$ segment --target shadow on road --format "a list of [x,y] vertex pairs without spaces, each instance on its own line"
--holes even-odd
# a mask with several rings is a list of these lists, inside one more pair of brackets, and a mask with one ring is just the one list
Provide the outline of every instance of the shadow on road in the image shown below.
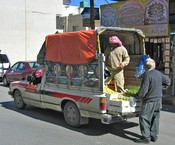
[[0,86],[5,88],[9,88],[5,86],[4,87],[3,83],[0,83]]
[[[136,126],[138,126],[138,124],[137,123],[125,121],[109,125],[102,124],[100,121],[101,120],[91,119],[89,120],[89,124],[81,126],[80,128],[75,128],[68,126],[64,120],[64,118],[63,113],[58,112],[51,110],[47,110],[34,107],[28,105],[25,110],[18,110],[15,106],[13,101],[9,101],[5,102],[0,102],[1,106],[12,111],[14,111],[30,117],[36,119],[64,127],[90,136],[99,136],[101,135],[110,133],[121,137],[127,139],[134,141],[135,138],[139,138],[141,136],[135,133],[125,130]],[[134,137],[129,137],[132,136]]]

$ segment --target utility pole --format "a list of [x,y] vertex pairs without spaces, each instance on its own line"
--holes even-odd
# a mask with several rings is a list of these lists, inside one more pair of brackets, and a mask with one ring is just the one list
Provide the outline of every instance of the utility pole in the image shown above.
[[95,29],[94,15],[94,0],[90,0],[90,25],[91,29]]

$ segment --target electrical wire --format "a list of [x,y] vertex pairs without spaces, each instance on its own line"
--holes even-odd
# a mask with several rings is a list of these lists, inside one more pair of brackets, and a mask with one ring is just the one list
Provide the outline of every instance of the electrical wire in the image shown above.
[[105,0],[107,4],[108,2],[108,4],[110,3],[106,0]]

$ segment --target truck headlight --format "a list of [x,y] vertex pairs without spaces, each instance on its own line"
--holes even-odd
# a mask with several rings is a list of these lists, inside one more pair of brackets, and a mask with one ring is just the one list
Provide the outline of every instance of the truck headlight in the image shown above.
[[129,103],[131,107],[135,107],[136,105],[136,99],[133,97],[131,97]]

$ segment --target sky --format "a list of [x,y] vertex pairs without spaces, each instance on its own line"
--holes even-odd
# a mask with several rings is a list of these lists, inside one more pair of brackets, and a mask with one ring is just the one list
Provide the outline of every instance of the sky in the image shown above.
[[[94,0],[94,7],[100,7],[100,5],[105,4],[106,4],[111,3],[116,1],[108,0]],[[90,0],[71,0],[71,4],[69,5],[76,6],[80,6],[80,2],[83,1],[88,2],[89,7],[90,5]],[[107,3],[107,2],[108,2],[109,3]]]

